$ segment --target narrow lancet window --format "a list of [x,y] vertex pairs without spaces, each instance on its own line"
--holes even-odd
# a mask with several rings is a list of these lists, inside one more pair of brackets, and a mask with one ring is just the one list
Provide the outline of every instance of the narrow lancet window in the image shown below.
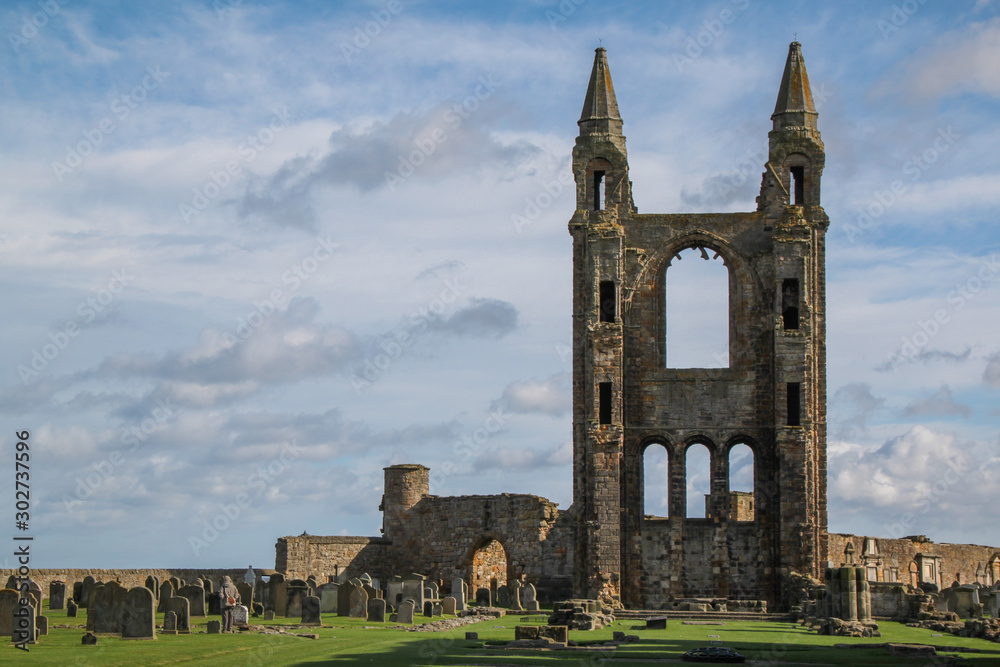
[[801,385],[797,382],[787,383],[787,426],[801,426]]
[[605,171],[593,171],[593,194],[594,198],[593,207],[595,211],[603,210],[605,202]]
[[599,385],[599,423],[604,425],[612,423],[612,383],[608,382],[601,382]]
[[784,279],[782,283],[781,303],[783,324],[784,329],[789,330],[795,330],[799,329],[799,283],[798,279]]
[[614,281],[601,281],[599,291],[600,305],[600,322],[614,323],[616,319],[616,287]]
[[792,195],[792,203],[795,205],[804,205],[804,167],[800,166],[792,166],[790,169],[790,176],[791,186],[790,191]]

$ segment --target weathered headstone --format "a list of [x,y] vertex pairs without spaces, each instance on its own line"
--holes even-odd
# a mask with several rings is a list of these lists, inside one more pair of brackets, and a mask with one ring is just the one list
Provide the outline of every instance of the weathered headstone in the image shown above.
[[301,580],[292,580],[287,583],[285,590],[286,592],[286,616],[290,618],[295,618],[300,617],[302,613],[301,604],[303,599],[309,595],[309,588],[305,581]]
[[[251,607],[254,600],[253,594],[254,592],[253,587],[245,582],[237,582],[236,587],[240,598],[241,604]],[[214,596],[218,599],[218,595]]]
[[9,575],[8,579],[7,579],[5,587],[6,589],[17,590],[19,589],[17,582],[17,577],[14,575]]
[[154,600],[157,600],[159,596],[159,580],[152,576],[153,575],[148,575],[145,580],[144,585],[147,588],[152,592],[154,596]]
[[376,589],[372,586],[367,584],[364,584],[363,588],[368,595],[369,599],[376,599],[382,597],[381,592]]
[[121,634],[121,613],[125,602],[126,590],[113,580],[112,582],[97,584],[91,589],[91,595],[89,601],[86,629],[97,634]]
[[213,583],[211,579],[206,577],[201,579],[201,584],[205,590],[206,596],[210,595],[215,592],[215,588]]
[[426,587],[430,588],[431,592],[430,599],[439,599],[439,587],[436,581],[428,581]]
[[480,607],[492,607],[491,589],[483,587],[476,590],[476,605]]
[[340,616],[349,616],[351,607],[351,595],[358,587],[350,581],[346,581],[339,585],[338,592],[338,597],[337,614]]
[[169,580],[172,585],[175,592],[185,585],[186,583],[176,576],[172,576]]
[[404,599],[399,605],[397,613],[397,623],[404,624],[412,625],[414,621],[414,601],[409,599]]
[[442,609],[442,613],[446,615],[455,615],[456,611],[456,604],[457,602],[455,596],[448,596],[443,599],[441,603]]
[[425,600],[423,610],[423,615],[429,618],[433,616],[433,602],[430,600]]
[[264,613],[263,617],[265,621],[273,621],[275,617],[275,614],[273,610],[265,610]]
[[67,589],[66,582],[61,580],[55,580],[49,583],[49,610],[60,610],[64,609]]
[[275,611],[276,616],[287,616],[286,593],[286,583],[283,575],[276,573],[270,577],[268,584],[269,590],[268,607]]
[[523,610],[521,600],[522,582],[515,580],[508,586],[510,593],[510,607],[512,610],[519,611]]
[[87,645],[97,645],[97,636],[92,633],[88,632],[81,638],[81,644],[86,646]]
[[301,625],[321,626],[321,621],[320,598],[313,596],[307,596],[301,600]]
[[320,601],[321,613],[337,613],[337,608],[339,585],[335,583],[326,583],[317,587],[316,594]]
[[386,604],[385,600],[376,598],[377,599],[369,599],[368,604],[368,615],[367,620],[373,622],[384,622],[386,615]]
[[190,602],[185,596],[174,596],[167,601],[167,611],[173,611],[176,616],[176,630],[178,634],[190,634]]
[[363,588],[355,588],[350,595],[350,605],[349,616],[353,618],[367,618],[368,594]]
[[249,609],[244,605],[240,604],[235,606],[233,609],[233,626],[243,628],[248,627],[249,623]]
[[443,614],[443,605],[439,602],[432,602],[432,610],[431,617],[441,617]]
[[426,578],[422,575],[412,573],[404,577],[403,582],[403,598],[413,600],[417,609],[422,609],[424,600],[424,583]]
[[403,578],[398,576],[392,576],[387,583],[386,599],[389,604],[397,606],[403,598]]
[[76,602],[72,599],[67,602],[67,617],[73,618],[77,617],[78,611],[78,606]]
[[466,586],[464,580],[460,578],[453,578],[451,585],[451,596],[455,598],[456,602],[455,607],[456,611],[466,611],[466,593],[465,588]]
[[72,590],[72,598],[70,598],[78,603],[82,597],[82,591],[83,585],[81,581],[77,581],[73,583]]
[[157,610],[160,613],[165,613],[167,609],[166,604],[168,600],[174,596],[176,590],[171,580],[166,580],[160,588],[159,604]]
[[667,630],[667,616],[660,616],[658,617],[650,617],[646,619],[645,629],[650,630]]
[[511,596],[509,587],[505,585],[498,586],[496,602],[497,606],[504,608],[510,608],[511,604]]
[[177,614],[173,611],[167,611],[164,615],[164,621],[161,633],[164,634],[168,634],[177,635]]
[[82,608],[86,608],[89,602],[91,590],[96,583],[95,577],[88,575],[84,577],[81,586],[81,593],[80,597],[77,601],[78,606]]
[[192,584],[179,588],[176,595],[185,598],[189,601],[189,613],[191,617],[206,617],[206,607],[205,602],[206,590],[201,586]]
[[155,605],[153,592],[144,586],[130,589],[126,594],[121,613],[121,625],[122,639],[155,639]]
[[207,634],[221,634],[221,622],[218,620],[209,620],[207,624]]
[[17,591],[13,589],[2,589],[0,592],[0,637],[4,637],[11,636],[14,629],[13,618],[13,614],[18,606],[20,597]]
[[35,617],[36,623],[36,628],[38,636],[48,636],[48,617],[40,614]]
[[527,611],[540,611],[540,606],[537,599],[537,593],[534,585],[530,583],[526,583],[522,589],[522,598],[524,609]]

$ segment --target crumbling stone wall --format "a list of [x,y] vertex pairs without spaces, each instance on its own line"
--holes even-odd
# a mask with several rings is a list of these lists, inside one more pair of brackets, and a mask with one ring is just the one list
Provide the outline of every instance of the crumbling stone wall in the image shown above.
[[[246,571],[245,567],[230,569],[200,569],[184,568],[164,569],[160,568],[146,569],[32,569],[29,577],[40,586],[44,596],[48,597],[49,585],[52,581],[61,580],[66,582],[68,591],[72,592],[73,582],[82,582],[88,575],[100,582],[117,581],[126,589],[144,585],[147,576],[151,576],[161,582],[175,576],[186,581],[191,581],[201,576],[206,576],[217,584],[226,576],[232,577],[234,581],[242,581]],[[4,585],[10,576],[18,576],[16,569],[0,569],[0,588]],[[271,574],[276,571],[254,567],[258,576]]]
[[383,538],[369,537],[319,536],[301,535],[302,536],[280,538],[276,545],[276,569],[284,573],[288,579],[305,579],[312,573],[325,583],[333,576],[339,583],[368,572],[371,576],[388,578],[392,573],[387,570],[390,541]]

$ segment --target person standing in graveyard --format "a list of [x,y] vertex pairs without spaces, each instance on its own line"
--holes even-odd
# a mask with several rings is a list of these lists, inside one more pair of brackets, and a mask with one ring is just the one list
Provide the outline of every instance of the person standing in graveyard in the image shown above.
[[232,632],[234,609],[240,602],[239,593],[230,576],[224,576],[220,587],[219,594],[221,599],[222,629],[223,634]]

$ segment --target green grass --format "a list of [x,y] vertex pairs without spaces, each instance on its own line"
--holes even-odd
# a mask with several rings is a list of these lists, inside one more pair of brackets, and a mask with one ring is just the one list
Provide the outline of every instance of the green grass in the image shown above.
[[[324,628],[288,629],[292,632],[319,634],[319,640],[252,633],[217,635],[200,634],[212,618],[193,619],[191,635],[159,635],[155,641],[125,641],[113,636],[101,636],[96,647],[81,646],[82,628],[54,628],[58,625],[85,625],[86,616],[68,620],[64,611],[46,611],[51,631],[26,653],[10,645],[1,648],[0,663],[15,665],[60,665],[66,667],[90,665],[298,665],[311,667],[323,665],[370,665],[384,667],[420,665],[476,666],[493,665],[556,665],[624,667],[655,664],[665,660],[677,660],[684,651],[709,644],[709,635],[718,635],[724,644],[763,664],[799,664],[868,666],[891,665],[925,666],[928,661],[891,659],[884,649],[835,649],[833,644],[879,644],[887,641],[977,648],[986,652],[962,654],[970,667],[1000,666],[1000,644],[952,636],[932,637],[929,630],[911,628],[895,623],[881,623],[883,638],[855,639],[819,636],[791,623],[759,622],[733,622],[723,626],[686,626],[671,618],[667,630],[647,631],[641,622],[625,620],[595,632],[570,632],[570,638],[582,642],[610,640],[615,629],[642,637],[641,643],[624,645],[613,652],[535,652],[486,649],[483,642],[513,639],[513,627],[520,623],[518,614],[442,632],[424,633],[399,631],[391,623],[381,624],[324,614]],[[464,639],[466,630],[478,632],[481,641],[473,642]],[[294,622],[280,618],[266,625],[295,626]]]

